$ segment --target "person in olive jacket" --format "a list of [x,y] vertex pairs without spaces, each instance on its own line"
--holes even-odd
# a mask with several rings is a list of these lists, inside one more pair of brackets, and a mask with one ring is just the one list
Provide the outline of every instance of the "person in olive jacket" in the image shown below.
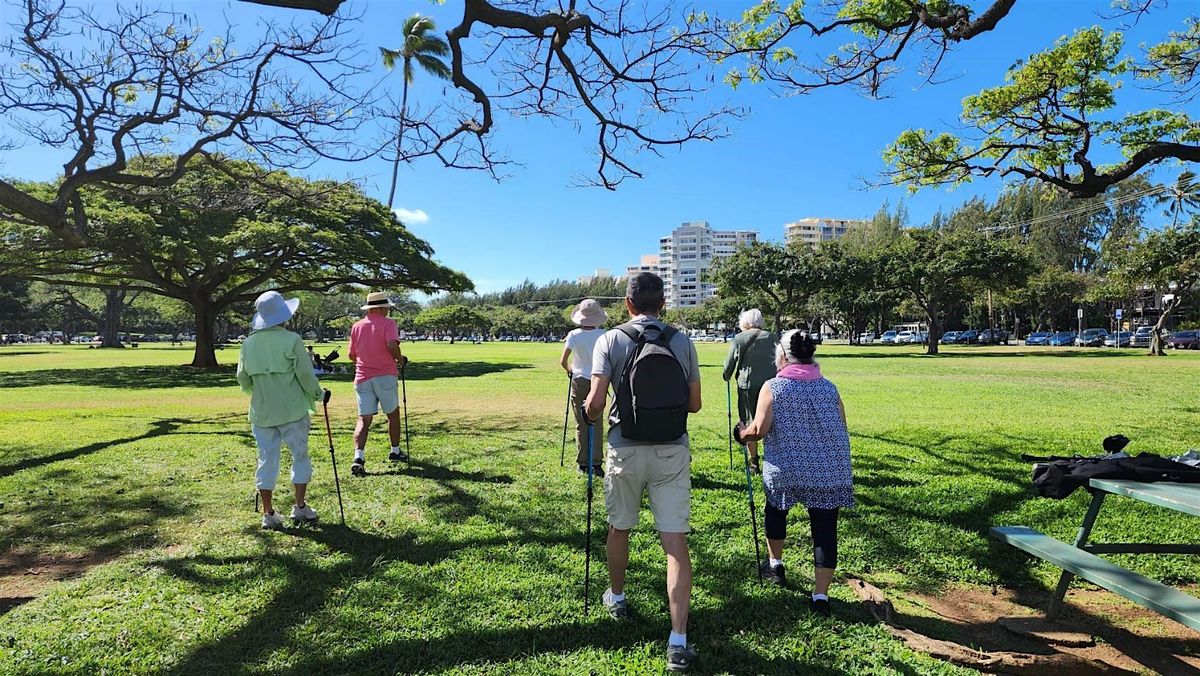
[[[743,311],[739,317],[740,332],[733,341],[724,364],[723,379],[727,382],[736,373],[738,415],[740,422],[747,423],[754,417],[759,393],[764,383],[777,375],[775,349],[778,339],[774,334],[763,329],[764,320],[762,312],[756,308]],[[758,467],[758,450],[756,441],[749,441],[746,448],[753,466]]]

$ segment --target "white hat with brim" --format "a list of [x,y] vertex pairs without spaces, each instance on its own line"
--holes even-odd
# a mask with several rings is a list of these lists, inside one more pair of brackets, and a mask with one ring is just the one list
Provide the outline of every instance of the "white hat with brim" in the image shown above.
[[572,314],[571,321],[577,325],[584,325],[598,327],[602,325],[607,321],[608,317],[606,312],[600,304],[594,299],[585,299],[580,303],[578,309]]
[[260,295],[255,302],[255,313],[251,322],[251,330],[261,330],[282,324],[289,320],[295,313],[300,303],[300,298],[285,299],[276,291],[269,291]]
[[391,301],[389,295],[385,292],[373,292],[368,294],[366,303],[359,308],[365,310],[380,308],[394,308],[395,306]]

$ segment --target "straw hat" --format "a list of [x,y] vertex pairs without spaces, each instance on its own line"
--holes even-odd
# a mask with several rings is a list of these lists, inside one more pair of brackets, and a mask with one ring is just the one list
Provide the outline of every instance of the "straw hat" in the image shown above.
[[386,292],[372,292],[367,295],[366,303],[359,309],[366,310],[377,308],[394,308],[389,296]]
[[290,319],[296,311],[300,302],[299,298],[285,299],[279,292],[271,290],[261,294],[255,301],[255,313],[252,319],[251,330],[260,330],[282,324]]
[[602,306],[595,299],[585,299],[580,303],[576,312],[572,315],[571,320],[577,325],[584,325],[596,327],[602,326],[608,317]]

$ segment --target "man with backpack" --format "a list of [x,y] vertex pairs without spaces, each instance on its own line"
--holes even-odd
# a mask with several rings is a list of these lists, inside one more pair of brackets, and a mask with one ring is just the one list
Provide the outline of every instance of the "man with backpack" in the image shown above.
[[614,401],[609,414],[610,427],[606,449],[605,501],[609,524],[607,547],[610,586],[602,600],[612,618],[626,619],[630,615],[624,592],[625,572],[628,564],[630,531],[638,524],[642,493],[648,493],[651,509],[667,560],[667,587],[672,627],[668,642],[667,669],[685,672],[696,659],[696,651],[685,640],[691,592],[692,575],[687,540],[690,512],[690,450],[686,427],[688,415],[701,409],[700,374],[696,349],[687,336],[666,325],[658,318],[665,305],[662,279],[651,273],[641,273],[629,279],[625,303],[632,320],[597,339],[592,358],[591,387],[586,404],[586,418],[593,422],[604,412],[608,387],[613,385]]

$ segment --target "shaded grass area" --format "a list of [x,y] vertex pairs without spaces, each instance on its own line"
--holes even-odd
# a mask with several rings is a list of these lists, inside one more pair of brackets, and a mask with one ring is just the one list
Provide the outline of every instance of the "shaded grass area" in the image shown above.
[[[252,673],[660,673],[667,622],[663,558],[647,514],[633,538],[628,591],[636,616],[627,626],[613,624],[598,610],[581,618],[584,482],[557,464],[563,407],[557,345],[417,345],[403,346],[414,360],[407,374],[414,461],[411,467],[387,464],[383,427],[372,432],[367,479],[343,478],[348,528],[339,528],[323,425],[315,424],[310,446],[316,468],[310,499],[327,524],[283,533],[260,533],[252,507],[253,444],[244,417],[245,403],[228,370],[212,374],[177,368],[190,351],[166,348],[108,351],[58,347],[0,359],[0,380],[10,395],[0,419],[0,553],[121,555],[77,580],[52,584],[44,595],[0,615],[0,673],[93,672]],[[1200,362],[1192,354],[1153,359],[1130,354],[1068,359],[1062,351],[964,347],[930,359],[908,349],[828,347],[818,356],[847,401],[859,503],[842,521],[842,570],[895,590],[935,592],[949,584],[1044,586],[1054,572],[988,540],[991,525],[1024,524],[1068,540],[1083,516],[1085,496],[1055,502],[1034,498],[1020,453],[1093,453],[1104,435],[1119,431],[1133,439],[1131,450],[1182,451],[1197,442],[1193,387]],[[706,409],[693,418],[693,558],[697,572],[690,637],[703,653],[699,673],[957,673],[957,669],[908,651],[870,623],[844,588],[835,587],[835,620],[814,619],[805,611],[807,524],[794,519],[788,560],[796,589],[761,588],[756,581],[742,475],[728,468],[721,345],[700,345]],[[1098,539],[1200,541],[1194,522],[1145,505],[1112,499],[1096,526]],[[348,377],[326,379],[340,468],[349,469],[354,402]],[[1194,556],[1124,556],[1118,562],[1170,583],[1200,582]],[[602,545],[591,585],[596,598],[606,585]],[[127,374],[129,386],[113,385],[112,373]]]

